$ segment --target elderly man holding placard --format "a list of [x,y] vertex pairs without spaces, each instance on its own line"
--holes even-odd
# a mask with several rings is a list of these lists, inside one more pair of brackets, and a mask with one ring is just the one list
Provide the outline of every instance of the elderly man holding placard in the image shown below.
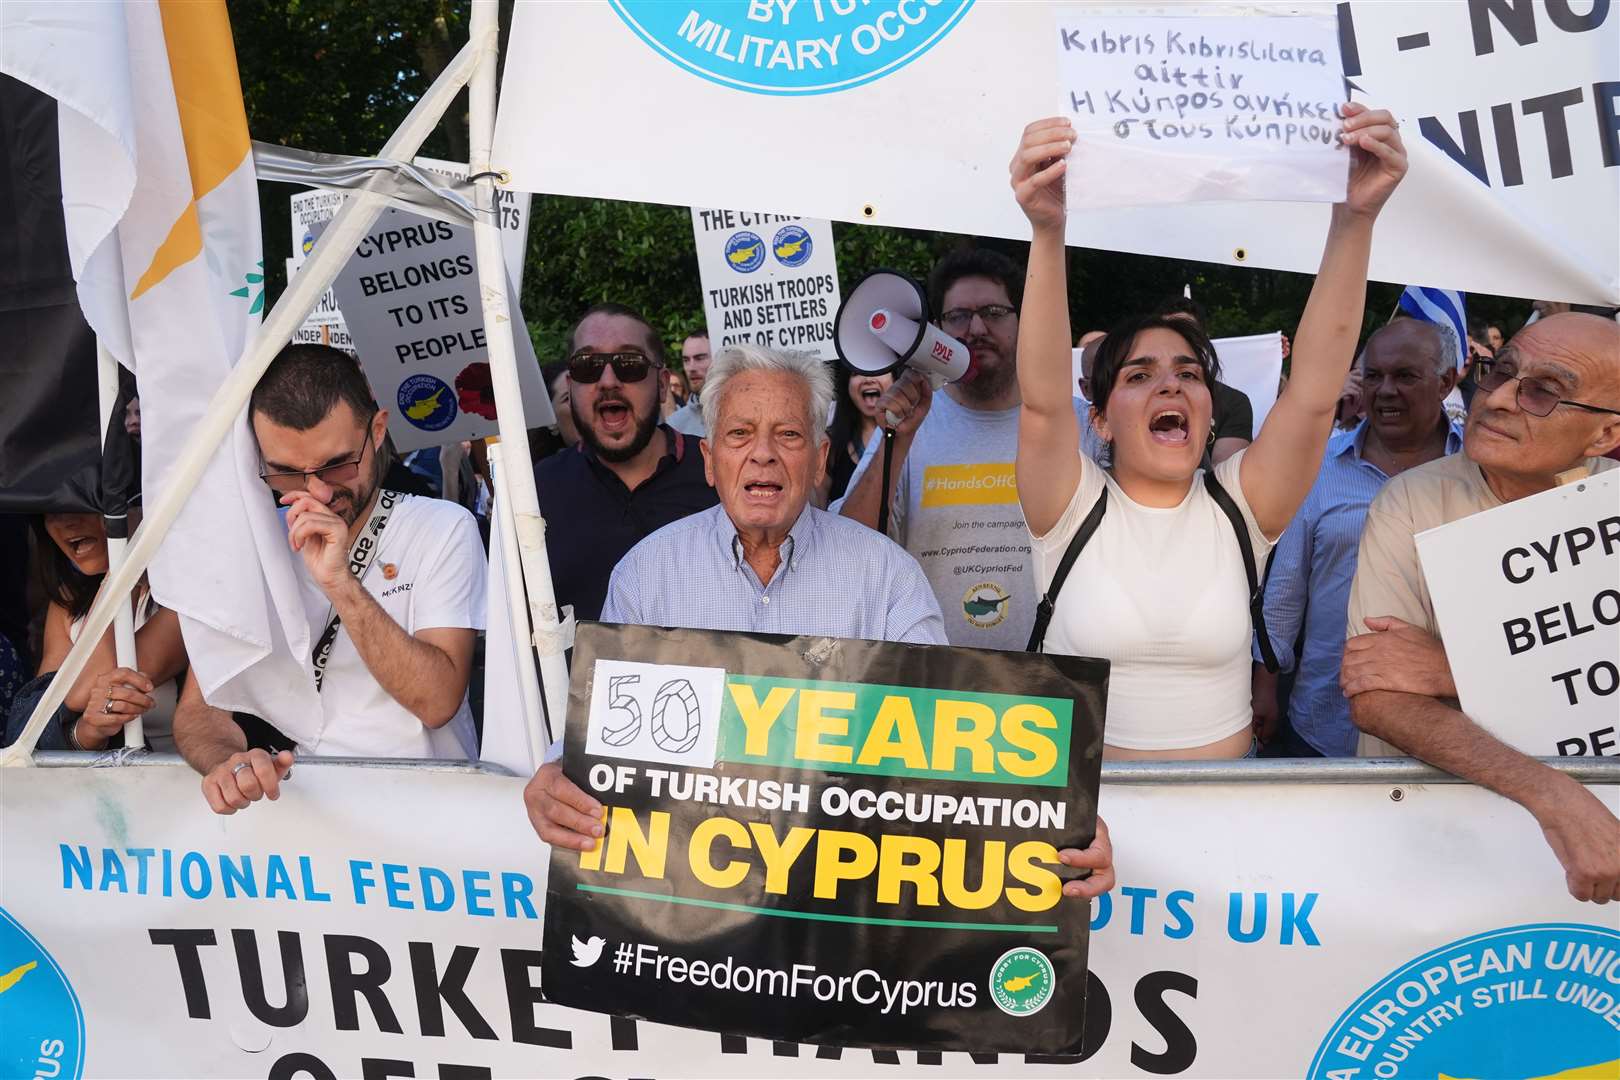
[[[662,528],[632,549],[613,571],[603,621],[689,628],[882,640],[924,645],[946,645],[944,625],[932,589],[917,562],[889,538],[858,523],[808,504],[824,476],[828,445],[824,422],[834,391],[825,363],[810,354],[780,352],[744,343],[721,352],[709,373],[702,407],[710,436],[701,443],[709,479],[719,494],[720,506]],[[566,777],[555,760],[542,766],[525,790],[525,804],[537,832],[549,845],[593,851],[604,833],[599,802]],[[1092,846],[1058,853],[1066,866],[1093,870],[1089,878],[1065,882],[1065,895],[1093,897],[1113,886],[1112,858],[1106,827],[1101,820]],[[669,578],[664,567],[682,561],[705,586],[701,595]]]
[[1466,426],[1464,452],[1411,469],[1390,481],[1370,505],[1348,611],[1348,640],[1340,679],[1366,755],[1405,751],[1518,802],[1536,818],[1565,871],[1569,892],[1577,899],[1601,903],[1620,898],[1620,820],[1579,783],[1505,744],[1457,708],[1457,690],[1438,631],[1430,590],[1419,563],[1416,534],[1554,488],[1573,469],[1588,475],[1620,465],[1601,456],[1620,446],[1620,325],[1589,314],[1565,313],[1549,316],[1523,330],[1492,360],[1475,361],[1474,376],[1478,385]]

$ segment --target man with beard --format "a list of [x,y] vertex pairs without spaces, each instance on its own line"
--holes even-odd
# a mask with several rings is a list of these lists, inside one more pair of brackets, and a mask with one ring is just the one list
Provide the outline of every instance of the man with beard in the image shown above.
[[541,513],[549,524],[547,550],[558,605],[572,605],[576,619],[599,619],[613,567],[637,542],[666,525],[717,504],[717,496],[706,480],[698,439],[659,423],[661,401],[668,392],[664,356],[655,331],[638,313],[622,305],[601,303],[587,310],[570,335],[567,379],[571,390],[569,409],[581,440],[578,446],[545,458],[534,467]]
[[[1367,341],[1359,363],[1360,408],[1366,418],[1351,430],[1335,434],[1328,444],[1323,465],[1309,494],[1274,549],[1264,594],[1265,624],[1282,671],[1297,673],[1288,700],[1289,724],[1280,731],[1283,757],[1350,757],[1356,754],[1358,734],[1339,684],[1346,614],[1361,534],[1370,503],[1391,477],[1461,449],[1463,432],[1447,418],[1443,405],[1456,380],[1455,350],[1436,324],[1402,317],[1377,330]],[[1268,744],[1279,733],[1279,677],[1256,663],[1252,685],[1256,734]],[[1303,627],[1303,642],[1296,656],[1294,645]]]
[[[1388,482],[1369,507],[1350,596],[1341,684],[1361,733],[1360,753],[1383,757],[1404,751],[1517,802],[1534,817],[1565,873],[1567,889],[1575,899],[1600,903],[1620,899],[1620,820],[1591,792],[1575,780],[1505,745],[1460,710],[1457,692],[1416,548],[1416,534],[1617,465],[1601,456],[1620,447],[1620,326],[1597,315],[1568,312],[1551,314],[1520,331],[1493,360],[1476,360],[1473,374],[1478,386],[1468,413],[1463,452],[1410,469]],[[1517,876],[1543,869],[1514,866]]]
[[[388,411],[378,408],[357,362],[338,349],[294,343],[274,358],[250,398],[249,415],[262,458],[261,479],[286,512],[287,542],[296,553],[313,651],[309,662],[323,711],[319,737],[298,746],[303,753],[325,756],[476,758],[476,734],[466,696],[476,637],[485,624],[486,560],[473,516],[454,503],[383,490],[380,446],[387,430]],[[177,748],[204,777],[203,792],[215,812],[229,814],[265,796],[275,799],[293,756],[252,748],[230,714],[206,704],[193,674],[188,676],[173,723]]]
[[[1020,406],[1015,364],[1023,273],[1011,260],[992,250],[954,251],[935,265],[929,279],[930,303],[941,329],[969,347],[977,374],[934,395],[927,382],[911,374],[895,381],[880,406],[902,420],[895,430],[889,529],[891,536],[917,558],[929,580],[945,618],[947,636],[953,645],[1019,650],[1027,646],[1038,598],[1014,474]],[[830,508],[875,529],[882,498],[882,438],[871,441],[845,495]]]
[[700,438],[707,434],[701,403],[701,396],[711,362],[711,349],[707,329],[700,326],[687,335],[682,344],[682,366],[691,390],[685,402],[669,416],[667,423],[676,430]]

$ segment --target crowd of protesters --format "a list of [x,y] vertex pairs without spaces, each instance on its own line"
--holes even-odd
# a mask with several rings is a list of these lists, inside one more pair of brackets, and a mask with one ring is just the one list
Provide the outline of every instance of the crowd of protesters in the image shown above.
[[[1534,319],[1510,339],[1495,324],[1470,326],[1463,370],[1444,327],[1399,317],[1359,343],[1375,219],[1407,168],[1400,134],[1389,114],[1347,105],[1344,137],[1354,156],[1346,201],[1335,207],[1315,285],[1293,336],[1287,382],[1258,432],[1246,397],[1220,381],[1220,358],[1193,303],[1157,303],[1075,340],[1067,308],[1063,175],[1074,132],[1064,119],[1030,124],[1010,165],[1013,191],[1033,230],[1026,269],[989,249],[959,249],[933,267],[927,286],[937,325],[972,351],[976,377],[938,389],[914,374],[876,376],[748,344],[715,349],[702,329],[680,341],[678,366],[645,317],[609,300],[580,313],[563,360],[545,372],[559,426],[530,442],[556,598],[579,619],[1088,655],[1111,660],[1106,757],[1163,759],[1412,754],[1517,801],[1540,823],[1577,899],[1620,899],[1620,822],[1581,785],[1502,744],[1462,714],[1415,549],[1418,532],[1549,488],[1572,469],[1607,470],[1620,450],[1620,326],[1609,313],[1537,302]],[[477,757],[476,646],[484,617],[489,477],[480,454],[458,446],[397,461],[386,443],[387,420],[352,357],[324,346],[291,345],[271,365],[249,405],[268,497],[278,501],[301,572],[324,714],[319,753],[382,757]],[[137,625],[135,668],[118,666],[109,631],[39,741],[42,748],[105,750],[138,715],[154,748],[177,750],[201,772],[208,804],[225,814],[277,795],[298,752],[275,722],[211,707],[187,667],[178,621],[141,586],[130,600]],[[0,625],[0,702],[14,740],[77,635],[108,563],[100,516],[60,513],[33,522],[36,612],[9,600]],[[589,848],[600,834],[599,805],[546,764],[525,793],[532,819],[548,842]],[[1096,873],[1067,891],[1092,896],[1112,881],[1105,828],[1094,847],[1062,858]],[[881,468],[885,425],[893,430],[891,468]],[[1081,385],[1073,386],[1072,348],[1083,349]],[[1270,559],[1262,606],[1249,603]]]

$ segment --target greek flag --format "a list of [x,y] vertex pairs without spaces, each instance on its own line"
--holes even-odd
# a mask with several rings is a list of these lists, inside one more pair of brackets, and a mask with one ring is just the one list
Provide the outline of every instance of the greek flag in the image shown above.
[[1462,370],[1468,362],[1465,298],[1463,293],[1425,287],[1407,286],[1400,299],[1399,306],[1402,312],[1414,318],[1436,324],[1444,331],[1449,330],[1449,339],[1455,351],[1455,360],[1458,370]]

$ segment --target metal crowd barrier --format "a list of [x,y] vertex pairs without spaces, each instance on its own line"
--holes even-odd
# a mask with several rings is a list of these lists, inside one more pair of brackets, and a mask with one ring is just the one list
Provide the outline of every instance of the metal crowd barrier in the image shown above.
[[[1265,758],[1212,761],[1107,761],[1102,766],[1103,784],[1325,783],[1391,784],[1466,783],[1462,779],[1411,758],[1297,759]],[[298,758],[297,767],[395,769],[424,772],[477,773],[508,777],[517,775],[496,763],[447,760],[324,757]],[[47,768],[130,767],[185,764],[178,754],[122,750],[94,754],[65,751],[37,751],[32,757],[37,766]],[[1585,784],[1620,784],[1620,758],[1540,758],[1545,764]]]

